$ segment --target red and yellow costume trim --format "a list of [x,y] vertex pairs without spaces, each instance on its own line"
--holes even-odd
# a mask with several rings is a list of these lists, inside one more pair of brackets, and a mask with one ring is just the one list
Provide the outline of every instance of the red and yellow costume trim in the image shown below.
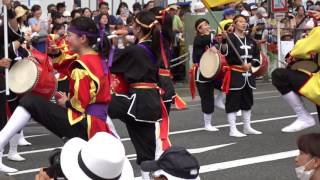
[[[161,107],[162,115],[162,120],[160,123],[160,137],[162,144],[163,151],[171,147],[171,143],[169,139],[169,117],[164,103],[161,97],[160,98]],[[159,90],[161,96],[163,93],[163,92],[159,86],[157,84],[153,83],[132,83],[134,84],[130,84],[131,89],[132,88],[141,89],[155,89]]]

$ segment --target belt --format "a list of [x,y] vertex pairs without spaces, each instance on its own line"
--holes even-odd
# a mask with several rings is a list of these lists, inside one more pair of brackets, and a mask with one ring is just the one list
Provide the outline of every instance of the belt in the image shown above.
[[159,69],[159,75],[162,76],[171,77],[171,73],[170,70],[166,69]]
[[160,87],[155,83],[149,83],[141,82],[139,83],[133,83],[129,85],[131,88],[140,89],[160,89]]
[[235,71],[243,73],[246,72],[242,67],[243,66],[237,65],[233,65],[229,66],[223,66],[223,70],[225,73],[224,80],[223,78],[222,91],[225,92],[227,95],[230,89],[231,76],[231,72],[232,70]]

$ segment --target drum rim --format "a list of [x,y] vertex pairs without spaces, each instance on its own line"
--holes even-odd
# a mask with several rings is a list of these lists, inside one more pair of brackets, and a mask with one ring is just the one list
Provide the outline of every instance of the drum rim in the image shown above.
[[30,92],[30,90],[31,90],[35,87],[38,82],[40,77],[39,78],[40,74],[38,68],[36,64],[36,62],[33,62],[35,61],[29,59],[29,56],[28,59],[24,59],[16,63],[18,63],[24,61],[28,61],[32,62],[35,66],[37,70],[36,72],[37,74],[32,86],[29,88],[24,92],[19,92],[12,90],[12,88],[10,86],[12,83],[9,83],[9,86],[11,91],[18,94],[22,94]]
[[305,70],[311,73],[317,72],[319,70],[319,66],[316,62],[308,60],[297,60],[299,61],[295,61],[291,66],[290,64],[290,69],[293,70],[297,70],[302,69],[304,68],[293,68],[295,65],[305,62],[314,64],[317,68],[313,71],[309,71],[305,69],[303,70]]

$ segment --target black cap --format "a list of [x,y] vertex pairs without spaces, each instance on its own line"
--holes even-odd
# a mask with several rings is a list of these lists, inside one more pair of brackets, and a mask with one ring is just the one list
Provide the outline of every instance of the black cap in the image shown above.
[[198,177],[200,167],[198,162],[196,158],[189,153],[185,148],[175,146],[177,147],[172,147],[165,151],[160,157],[157,161],[145,161],[141,163],[141,168],[143,171],[150,172],[156,172],[154,171],[162,170],[171,175],[178,178],[190,179],[194,179]]

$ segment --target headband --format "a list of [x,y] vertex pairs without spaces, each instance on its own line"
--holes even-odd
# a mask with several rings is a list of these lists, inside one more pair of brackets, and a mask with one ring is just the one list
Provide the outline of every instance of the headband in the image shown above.
[[155,20],[150,24],[148,25],[144,24],[141,22],[136,18],[135,19],[136,23],[137,23],[141,26],[148,29],[152,29],[155,25],[159,23],[157,20]]
[[88,37],[98,37],[98,34],[85,31],[80,30],[78,29],[74,26],[70,26],[68,29],[68,32],[71,32],[77,34],[79,36],[86,35]]

